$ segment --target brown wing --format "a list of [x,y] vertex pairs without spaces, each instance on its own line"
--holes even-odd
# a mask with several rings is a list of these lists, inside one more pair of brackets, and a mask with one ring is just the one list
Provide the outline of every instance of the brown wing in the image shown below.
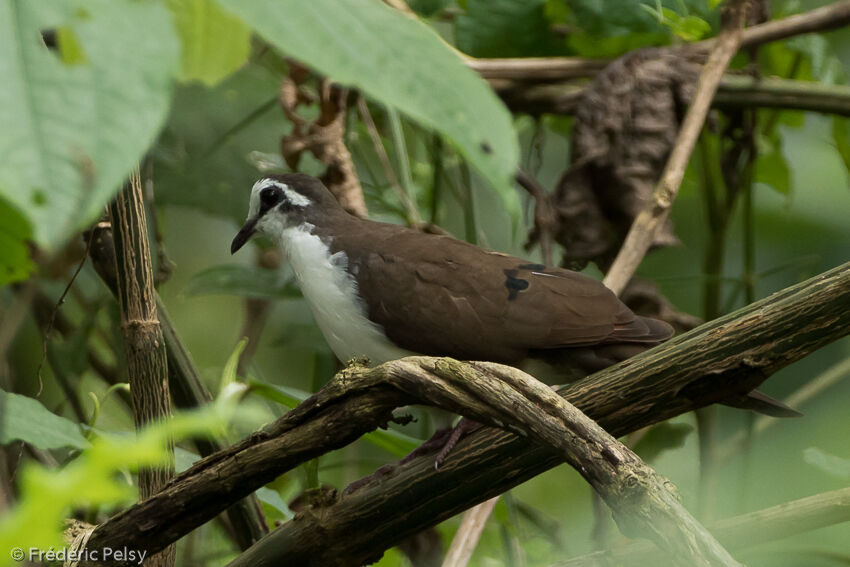
[[457,358],[513,362],[524,358],[529,350],[585,346],[603,343],[639,342],[654,343],[670,336],[663,324],[637,317],[600,282],[575,272],[530,263],[521,259],[493,252],[444,236],[427,235],[395,226],[375,223],[368,250],[358,249],[357,240],[340,234],[337,246],[347,249],[351,271],[355,274],[371,319],[382,325],[391,340],[403,348],[424,354],[452,356]]

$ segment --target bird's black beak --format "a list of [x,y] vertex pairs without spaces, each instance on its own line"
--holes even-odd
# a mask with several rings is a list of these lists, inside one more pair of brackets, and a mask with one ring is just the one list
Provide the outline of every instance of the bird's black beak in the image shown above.
[[231,254],[233,254],[243,247],[248,240],[249,240],[256,230],[257,219],[253,218],[246,221],[231,243]]

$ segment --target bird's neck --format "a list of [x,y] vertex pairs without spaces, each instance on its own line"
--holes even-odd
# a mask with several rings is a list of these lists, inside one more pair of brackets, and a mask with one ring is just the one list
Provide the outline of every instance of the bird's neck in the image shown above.
[[382,327],[369,320],[367,310],[358,292],[357,281],[348,270],[349,257],[344,250],[332,252],[331,245],[333,237],[325,235],[308,223],[284,228],[278,233],[282,252],[288,260],[295,274],[305,298],[310,306],[316,321],[327,341],[338,358],[343,362],[358,356],[367,356],[374,364],[413,354],[393,345],[387,338]]

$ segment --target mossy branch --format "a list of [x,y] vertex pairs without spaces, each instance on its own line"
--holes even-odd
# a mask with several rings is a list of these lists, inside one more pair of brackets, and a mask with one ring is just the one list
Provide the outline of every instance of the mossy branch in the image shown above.
[[[711,403],[744,395],[778,370],[850,332],[850,262],[698,328],[667,343],[567,387],[560,394],[616,437]],[[367,481],[323,509],[300,514],[241,555],[235,565],[290,564],[320,566],[371,561],[405,537],[433,525],[563,462],[563,454],[511,434],[486,428],[463,439],[442,468],[433,470],[434,455],[422,455]],[[226,507],[299,464],[344,445],[392,419],[392,409],[418,400],[392,384],[392,374],[410,370],[409,362],[392,362],[370,369],[352,367],[343,371],[328,385],[285,416],[228,449],[200,461],[169,484],[163,491],[111,518],[93,532],[88,546],[100,547],[120,545],[157,551],[212,518]],[[456,410],[470,415],[468,400],[458,399]],[[440,390],[440,382],[427,381],[428,388]]]

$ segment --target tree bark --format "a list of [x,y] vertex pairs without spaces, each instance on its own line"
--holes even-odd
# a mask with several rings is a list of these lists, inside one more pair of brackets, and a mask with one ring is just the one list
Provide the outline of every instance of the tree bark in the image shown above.
[[[131,175],[129,181],[109,207],[115,236],[115,258],[117,291],[124,337],[134,419],[137,429],[170,416],[170,404],[165,346],[156,307],[154,283],[141,182],[138,168]],[[140,498],[145,499],[159,491],[174,475],[173,452],[169,464],[160,467],[146,468],[139,470]],[[169,567],[175,563],[174,546],[169,546],[156,556],[149,559],[147,565]]]
[[[197,369],[194,364],[166,310],[155,289],[156,310],[160,323],[166,353],[169,389],[176,407],[183,409],[191,409],[203,406],[212,401],[212,396],[202,382]],[[257,497],[252,494],[228,507],[226,514],[232,528],[237,545],[244,551],[269,531],[261,507]],[[99,225],[92,230],[90,254],[94,268],[107,286],[117,296],[117,278],[115,270],[115,248],[112,227]],[[225,449],[227,445],[223,440],[198,438],[192,440],[199,454],[204,457]]]
[[[561,394],[616,437],[708,404],[745,394],[778,370],[850,332],[850,262],[698,328],[667,343],[567,387]],[[326,507],[302,513],[241,555],[233,565],[348,565],[371,561],[404,538],[502,492],[562,462],[560,454],[502,431],[482,430],[462,440],[448,462],[435,472],[432,455],[422,455],[371,478]],[[376,387],[357,392],[346,388],[348,370],[284,417],[224,451],[203,460],[179,476],[161,492],[111,518],[94,531],[88,545],[96,548],[120,543],[156,552],[214,516],[233,502],[303,462],[340,447],[391,419],[392,408],[412,402],[410,395],[376,381]],[[389,363],[367,371],[379,377],[393,367]]]

